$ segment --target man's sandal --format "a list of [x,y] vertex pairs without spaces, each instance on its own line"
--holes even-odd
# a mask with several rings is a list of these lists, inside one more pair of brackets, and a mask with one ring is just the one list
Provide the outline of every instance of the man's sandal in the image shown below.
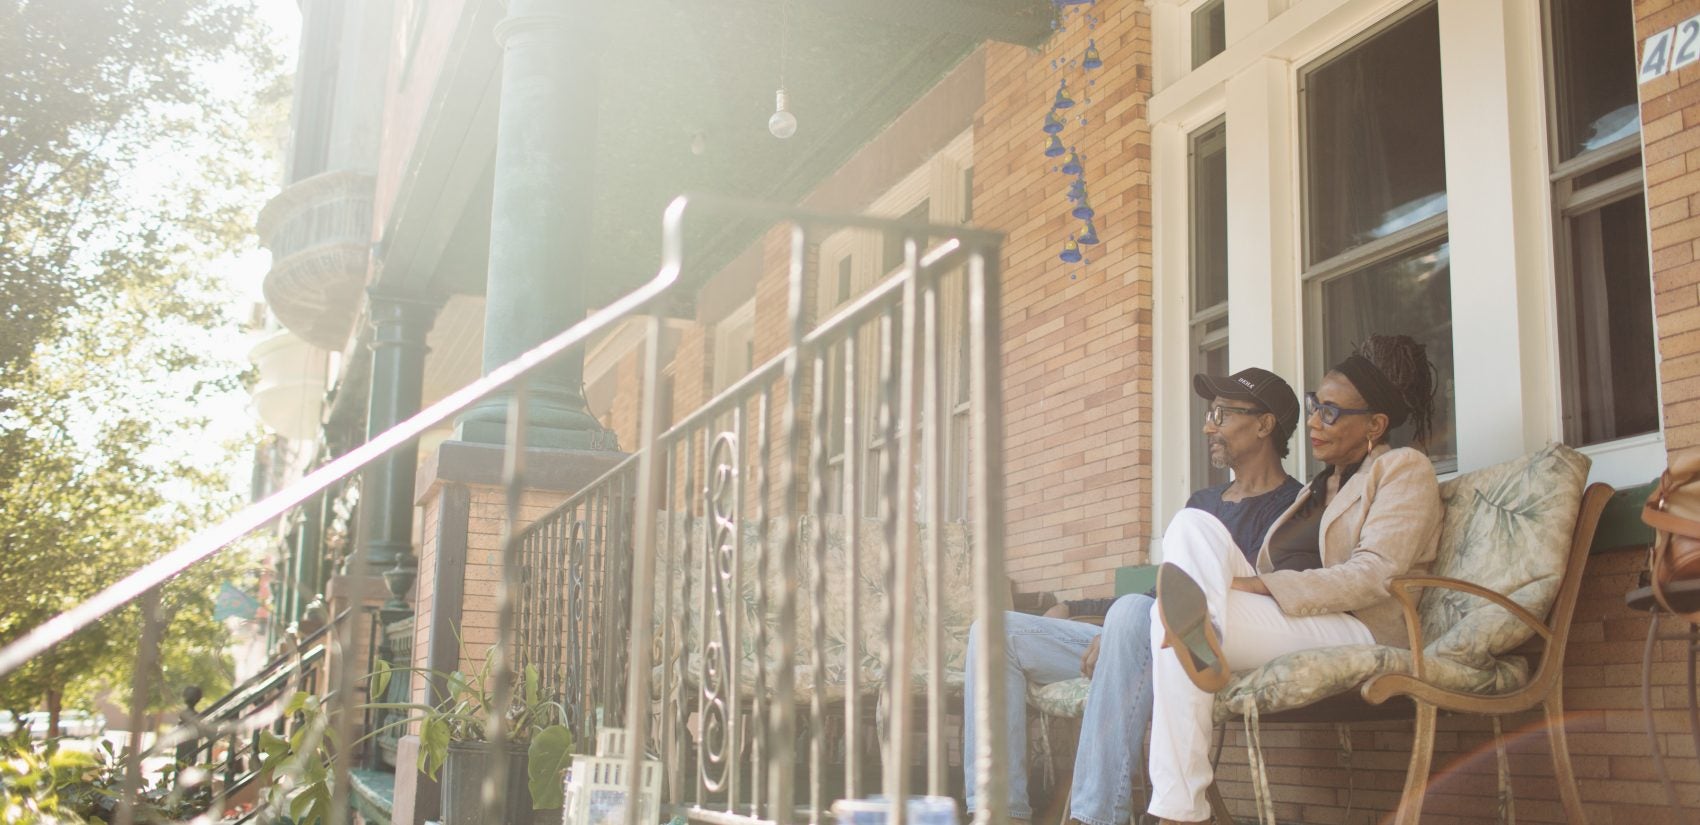
[[1216,631],[1209,618],[1205,595],[1196,582],[1181,568],[1171,563],[1162,563],[1157,574],[1157,608],[1165,633],[1164,647],[1173,647],[1185,673],[1200,690],[1213,693],[1227,685],[1230,676]]

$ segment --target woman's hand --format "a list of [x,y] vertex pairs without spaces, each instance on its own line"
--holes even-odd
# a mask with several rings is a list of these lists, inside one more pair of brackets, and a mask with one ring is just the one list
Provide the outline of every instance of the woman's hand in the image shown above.
[[1259,577],[1235,577],[1231,583],[1231,589],[1266,596],[1271,595],[1269,589]]
[[1100,651],[1100,642],[1102,638],[1101,634],[1091,640],[1084,654],[1080,674],[1089,679],[1093,678]]

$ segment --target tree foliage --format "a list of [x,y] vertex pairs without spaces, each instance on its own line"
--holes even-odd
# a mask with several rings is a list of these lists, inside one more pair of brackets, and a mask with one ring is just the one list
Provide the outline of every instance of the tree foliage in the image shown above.
[[[9,641],[165,552],[235,504],[228,467],[242,443],[208,443],[220,405],[242,389],[244,367],[234,360],[233,291],[217,269],[247,245],[270,165],[256,124],[282,107],[278,53],[258,26],[251,0],[0,0],[0,643]],[[82,703],[109,689],[125,699],[143,622],[131,606],[0,681],[0,707],[55,706],[60,695]],[[227,683],[224,629],[211,618],[218,583],[243,575],[241,560],[204,563],[163,590],[163,615],[169,619],[156,707],[181,685],[199,684],[212,696]]]

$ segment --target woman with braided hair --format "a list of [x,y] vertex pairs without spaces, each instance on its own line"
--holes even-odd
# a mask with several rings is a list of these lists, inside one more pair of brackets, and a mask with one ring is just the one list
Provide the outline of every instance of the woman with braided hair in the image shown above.
[[1402,611],[1386,588],[1393,576],[1426,571],[1434,558],[1443,513],[1435,472],[1426,455],[1410,447],[1392,448],[1387,437],[1394,428],[1412,422],[1417,445],[1430,435],[1437,376],[1423,346],[1407,336],[1372,336],[1326,374],[1316,390],[1306,395],[1307,429],[1314,456],[1325,465],[1267,532],[1255,565],[1249,564],[1219,523],[1181,511],[1163,536],[1164,555],[1152,625],[1155,696],[1149,760],[1153,794],[1148,812],[1168,822],[1199,822],[1211,819],[1206,792],[1213,779],[1208,753],[1214,692],[1226,684],[1231,670],[1252,668],[1297,650],[1353,644],[1408,645]]

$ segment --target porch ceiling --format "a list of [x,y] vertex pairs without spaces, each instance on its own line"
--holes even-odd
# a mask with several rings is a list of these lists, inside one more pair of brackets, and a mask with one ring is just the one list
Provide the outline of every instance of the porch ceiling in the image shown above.
[[[661,213],[669,199],[695,190],[793,203],[835,170],[987,38],[1035,45],[1050,33],[1049,0],[807,0],[721,0],[630,0],[609,6],[600,81],[593,246],[584,278],[590,305],[604,303],[653,275],[659,263]],[[459,107],[488,121],[468,124],[437,122],[430,127],[466,130],[443,159],[460,169],[441,177],[466,181],[453,199],[463,204],[450,235],[395,261],[406,263],[386,275],[449,293],[483,294],[496,107],[462,102]],[[697,222],[686,239],[692,276],[702,277],[724,265],[764,229],[759,225]],[[782,28],[786,42],[783,78],[800,128],[789,141],[772,138],[766,127],[780,81]],[[485,76],[458,79],[463,93],[500,88],[488,78],[500,59],[461,60],[461,64]]]

